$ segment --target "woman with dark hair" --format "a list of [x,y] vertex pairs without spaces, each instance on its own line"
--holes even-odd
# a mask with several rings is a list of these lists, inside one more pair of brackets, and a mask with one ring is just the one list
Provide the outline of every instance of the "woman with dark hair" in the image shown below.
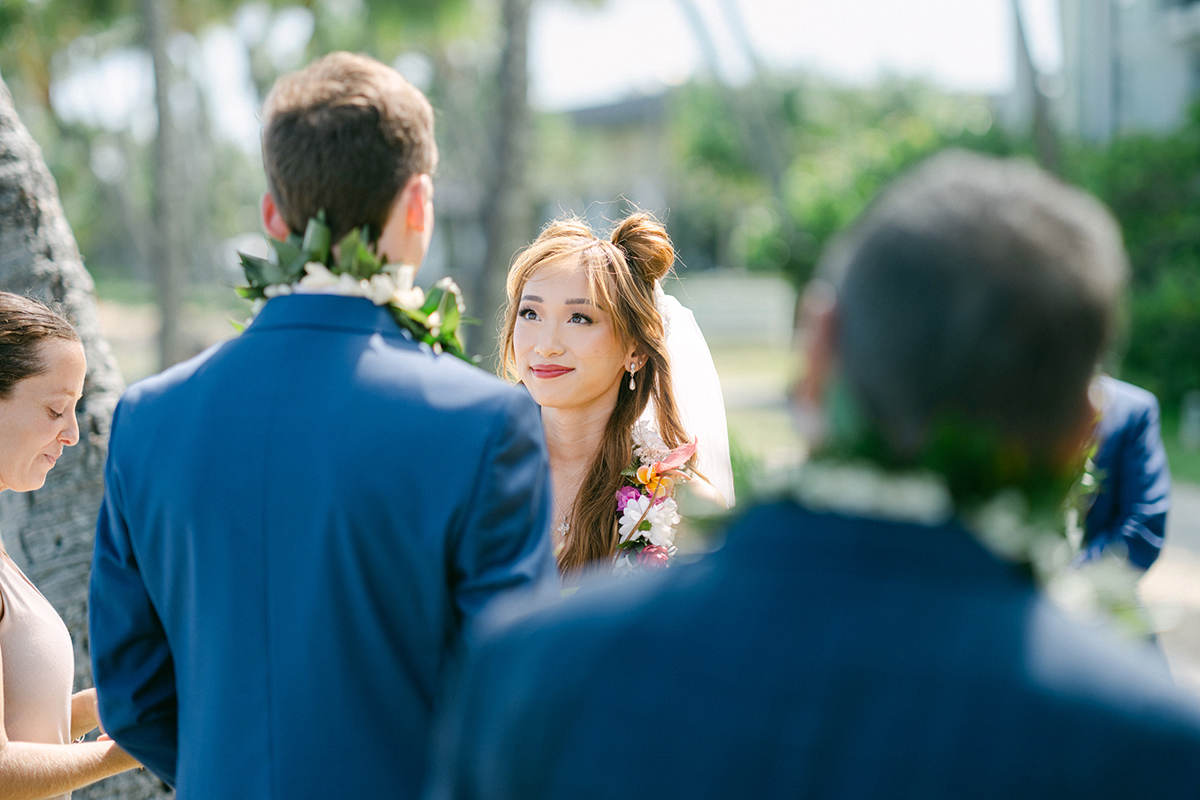
[[551,467],[556,516],[554,534],[560,570],[566,575],[598,564],[615,564],[618,570],[665,565],[674,552],[673,537],[679,518],[672,495],[676,481],[699,478],[729,507],[734,501],[723,402],[711,357],[691,314],[660,287],[675,261],[674,249],[664,227],[648,213],[637,212],[618,223],[608,238],[599,238],[581,220],[553,221],[515,261],[507,279],[508,306],[502,344],[503,365],[510,379],[524,384],[541,408]]
[[[95,689],[72,694],[74,659],[69,631],[54,609],[15,564],[0,544],[0,800],[31,800],[69,797],[70,791],[139,765],[114,742],[103,735],[99,741],[72,743],[99,725]],[[79,336],[66,318],[35,300],[0,291],[0,490],[24,492],[39,489],[64,449],[80,439],[74,408],[82,395],[87,363]]]

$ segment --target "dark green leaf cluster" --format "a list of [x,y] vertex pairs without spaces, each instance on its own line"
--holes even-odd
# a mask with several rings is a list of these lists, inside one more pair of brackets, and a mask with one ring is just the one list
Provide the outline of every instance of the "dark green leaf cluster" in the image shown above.
[[[267,299],[267,288],[271,286],[293,286],[305,277],[307,264],[314,262],[324,265],[333,275],[348,275],[356,281],[367,280],[384,271],[386,265],[376,253],[367,228],[352,230],[334,247],[324,211],[308,221],[303,238],[293,234],[285,241],[271,240],[267,259],[239,253],[247,283],[236,287],[239,296],[253,300]],[[459,333],[460,324],[474,322],[463,317],[461,291],[449,278],[438,281],[430,290],[419,308],[406,308],[393,303],[389,306],[398,324],[411,333],[415,340],[427,344],[436,352],[446,352],[473,364],[478,361],[466,355]]]
[[[915,453],[900,453],[893,444],[861,411],[846,385],[839,381],[826,399],[830,423],[830,439],[822,455],[841,461],[853,462],[865,460],[891,471],[921,471],[933,473],[943,477],[957,508],[966,511],[984,504],[1004,490],[1017,490],[1025,497],[1034,516],[1061,520],[1067,503],[1081,501],[1085,454],[1067,464],[1055,464],[1044,458],[1035,457],[1028,443],[948,409],[937,415],[930,423],[924,441]],[[1056,531],[1065,536],[1065,527],[1056,526]]]

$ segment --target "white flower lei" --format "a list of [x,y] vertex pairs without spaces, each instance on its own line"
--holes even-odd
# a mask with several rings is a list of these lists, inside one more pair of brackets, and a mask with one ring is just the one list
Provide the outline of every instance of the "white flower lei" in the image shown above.
[[958,515],[966,529],[996,556],[1011,562],[1029,564],[1035,578],[1051,599],[1074,618],[1092,621],[1107,615],[1129,634],[1145,635],[1150,625],[1134,591],[1139,574],[1119,557],[1110,555],[1078,565],[1074,564],[1080,539],[1055,529],[1055,523],[1035,520],[1022,492],[1006,489],[972,510],[958,513],[945,479],[932,472],[889,472],[869,462],[845,463],[814,461],[802,466],[792,484],[792,494],[799,503],[815,511],[930,526],[942,525]]

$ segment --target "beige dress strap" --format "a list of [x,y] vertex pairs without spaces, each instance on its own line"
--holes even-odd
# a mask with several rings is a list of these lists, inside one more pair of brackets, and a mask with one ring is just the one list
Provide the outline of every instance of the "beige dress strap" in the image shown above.
[[[74,655],[69,631],[56,611],[0,547],[0,596],[4,604],[0,616],[0,658],[2,669],[5,732],[9,740],[50,744],[68,744],[70,740],[70,701],[74,678]],[[70,793],[58,797],[70,798]]]

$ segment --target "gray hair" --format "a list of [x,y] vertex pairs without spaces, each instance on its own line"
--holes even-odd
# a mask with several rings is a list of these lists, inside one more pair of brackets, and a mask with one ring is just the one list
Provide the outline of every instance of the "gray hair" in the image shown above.
[[838,299],[837,346],[843,377],[860,410],[901,460],[918,455],[932,427],[944,415],[953,415],[971,425],[985,425],[1045,456],[1079,420],[1090,381],[1112,334],[1129,268],[1117,224],[1100,202],[1029,164],[951,151],[935,156],[888,188],[855,226],[828,251],[821,272],[833,285]]

